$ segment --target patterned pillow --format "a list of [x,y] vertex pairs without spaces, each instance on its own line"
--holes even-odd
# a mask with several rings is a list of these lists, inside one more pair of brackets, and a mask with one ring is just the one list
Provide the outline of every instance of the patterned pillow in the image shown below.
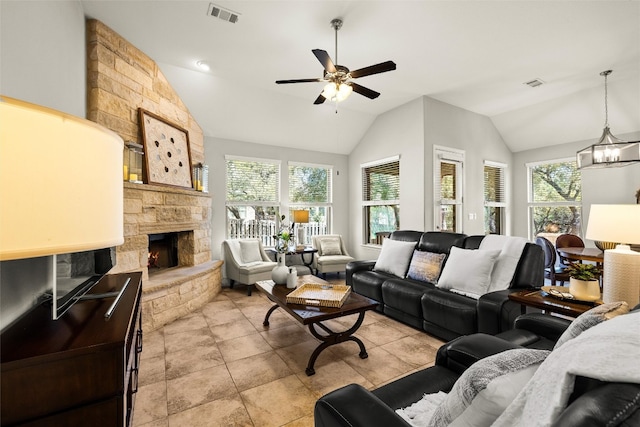
[[340,239],[337,237],[327,237],[322,239],[321,240],[321,246],[320,251],[322,256],[329,255],[342,255],[342,252],[340,243]]
[[442,265],[446,256],[445,254],[442,254],[425,251],[414,250],[413,254],[407,275],[407,278],[436,284],[441,271]]
[[603,304],[595,307],[583,313],[575,319],[563,333],[555,344],[554,349],[559,347],[568,341],[576,337],[588,329],[604,321],[621,314],[625,314],[629,312],[629,307],[627,303],[623,301]]

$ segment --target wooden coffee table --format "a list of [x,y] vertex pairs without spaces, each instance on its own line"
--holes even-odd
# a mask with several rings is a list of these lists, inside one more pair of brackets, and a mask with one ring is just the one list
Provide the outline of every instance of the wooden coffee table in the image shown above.
[[[357,343],[360,349],[359,358],[364,359],[368,357],[363,341],[352,335],[359,329],[364,319],[365,312],[376,308],[378,302],[358,294],[351,292],[341,307],[337,308],[332,307],[310,306],[298,304],[288,304],[285,297],[295,289],[288,289],[285,285],[270,285],[268,281],[260,281],[255,284],[275,305],[268,310],[262,325],[269,326],[269,317],[276,309],[281,308],[303,325],[308,325],[310,333],[322,342],[311,354],[305,373],[310,376],[315,374],[314,365],[317,358],[322,351],[330,346],[347,341],[353,341]],[[358,317],[353,326],[344,331],[336,332],[321,322],[358,313]],[[329,283],[313,275],[298,276],[298,286],[307,283],[329,284]],[[317,328],[322,329],[327,335],[320,334]]]
[[556,313],[575,318],[597,305],[601,304],[603,301],[589,302],[579,302],[547,296],[541,289],[529,289],[510,293],[508,297],[511,300],[521,304],[523,315],[526,310],[526,306],[537,308],[542,310],[546,313]]

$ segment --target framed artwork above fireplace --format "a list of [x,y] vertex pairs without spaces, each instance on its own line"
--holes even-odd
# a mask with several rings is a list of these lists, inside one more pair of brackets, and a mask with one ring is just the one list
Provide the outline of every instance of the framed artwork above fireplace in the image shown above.
[[142,132],[147,171],[147,183],[170,185],[180,187],[193,188],[190,149],[189,144],[188,131],[146,110],[139,108],[139,119]]

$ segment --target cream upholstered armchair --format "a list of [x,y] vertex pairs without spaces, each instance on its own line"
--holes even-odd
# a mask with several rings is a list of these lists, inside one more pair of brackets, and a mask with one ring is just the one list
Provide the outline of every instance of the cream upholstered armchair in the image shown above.
[[270,260],[264,249],[260,240],[256,239],[228,239],[223,241],[224,257],[227,277],[230,283],[232,289],[235,281],[247,285],[247,295],[251,295],[253,285],[258,281],[271,279],[271,273],[277,263]]
[[344,272],[347,264],[355,259],[348,254],[341,235],[319,235],[313,237],[313,247],[319,251],[314,258],[312,266],[317,273],[323,273],[323,277],[326,277],[326,273],[333,272]]

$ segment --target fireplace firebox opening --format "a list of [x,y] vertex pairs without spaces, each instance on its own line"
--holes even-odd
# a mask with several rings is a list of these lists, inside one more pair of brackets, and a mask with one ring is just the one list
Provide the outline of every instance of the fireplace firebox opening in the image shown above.
[[151,234],[148,236],[149,240],[148,251],[148,265],[149,273],[151,274],[160,270],[178,266],[179,265],[178,248],[178,233],[172,232],[174,233],[167,233]]

